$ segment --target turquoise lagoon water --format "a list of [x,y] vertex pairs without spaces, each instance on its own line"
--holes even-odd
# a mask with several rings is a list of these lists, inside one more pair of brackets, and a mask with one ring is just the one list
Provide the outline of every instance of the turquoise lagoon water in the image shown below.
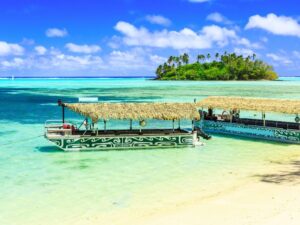
[[[241,183],[259,179],[256,175],[266,173],[277,166],[276,162],[288,161],[300,156],[300,146],[219,136],[215,136],[201,148],[135,150],[64,153],[42,138],[44,121],[50,119],[60,119],[61,111],[56,105],[58,98],[72,102],[77,101],[79,96],[98,96],[100,100],[112,102],[161,101],[173,101],[192,102],[194,98],[199,99],[213,95],[264,97],[300,99],[300,79],[286,79],[274,82],[209,82],[155,81],[143,79],[18,79],[14,80],[2,79],[0,83],[0,219],[0,225],[65,224],[121,224],[129,218],[136,218],[154,213],[158,210],[163,209],[198,199],[202,199],[233,188]],[[78,121],[79,117],[67,111],[68,119]],[[116,121],[109,121],[110,128],[120,124]],[[128,123],[120,122],[124,128]],[[191,126],[186,120],[185,127]],[[164,124],[171,127],[171,123]]]

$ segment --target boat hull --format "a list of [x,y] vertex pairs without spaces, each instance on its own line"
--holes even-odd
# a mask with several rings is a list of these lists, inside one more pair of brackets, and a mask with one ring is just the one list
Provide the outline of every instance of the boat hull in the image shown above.
[[53,138],[48,138],[51,142],[55,143],[58,147],[65,151],[73,151],[96,150],[126,149],[142,148],[178,147],[193,146],[193,134],[181,134],[183,135],[161,136],[134,136],[126,137],[122,136],[118,137],[76,137],[68,136]]
[[206,132],[209,133],[223,134],[228,135],[232,135],[246,137],[260,139],[274,141],[286,143],[300,144],[300,130],[290,130],[278,128],[266,127],[261,126],[249,125],[240,124],[224,122],[212,121],[201,121],[199,126]]

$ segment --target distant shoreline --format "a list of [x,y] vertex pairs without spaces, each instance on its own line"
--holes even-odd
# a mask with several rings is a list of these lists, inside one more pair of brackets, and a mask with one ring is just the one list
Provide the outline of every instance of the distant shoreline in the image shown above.
[[[53,77],[45,77],[41,76],[37,77],[33,76],[34,77],[26,76],[17,76],[13,78],[16,79],[86,79],[90,78],[99,79],[142,79],[142,78],[146,79],[150,79],[157,80],[156,78],[155,76],[141,76],[137,77],[127,76],[117,77],[119,76],[114,76],[108,77],[110,76],[104,77],[85,76],[81,77],[77,76],[72,77],[72,76]],[[276,81],[280,81],[281,78],[300,78],[300,76],[280,76]],[[0,77],[0,81],[2,79],[11,79],[11,77]],[[263,80],[252,80],[255,81],[265,81]],[[166,80],[159,80],[157,81],[168,81]],[[183,80],[177,80],[180,81],[185,81]],[[228,80],[231,81],[236,81],[234,80]],[[175,80],[170,80],[173,81],[177,81]],[[201,80],[197,80],[195,81],[199,81]],[[207,80],[202,80],[205,81]],[[223,80],[218,80],[221,81]],[[189,81],[188,79],[187,81]],[[249,81],[251,81],[250,79]]]

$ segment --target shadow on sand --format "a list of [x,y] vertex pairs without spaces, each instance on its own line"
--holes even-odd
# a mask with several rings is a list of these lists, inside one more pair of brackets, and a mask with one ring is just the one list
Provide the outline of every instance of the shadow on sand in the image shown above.
[[276,173],[270,174],[256,175],[256,177],[259,177],[261,182],[271,183],[275,184],[292,183],[297,184],[295,183],[300,183],[300,160],[295,160],[297,161],[293,161],[288,164],[284,164],[289,167],[284,171],[283,171]]

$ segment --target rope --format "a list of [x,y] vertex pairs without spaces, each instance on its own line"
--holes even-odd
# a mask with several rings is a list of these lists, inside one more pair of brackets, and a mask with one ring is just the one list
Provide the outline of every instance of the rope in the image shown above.
[[9,145],[21,143],[35,139],[41,137],[45,135],[37,135],[39,136],[34,136],[29,138],[18,140],[20,141],[14,141],[9,143],[1,144],[0,142],[0,147]]

